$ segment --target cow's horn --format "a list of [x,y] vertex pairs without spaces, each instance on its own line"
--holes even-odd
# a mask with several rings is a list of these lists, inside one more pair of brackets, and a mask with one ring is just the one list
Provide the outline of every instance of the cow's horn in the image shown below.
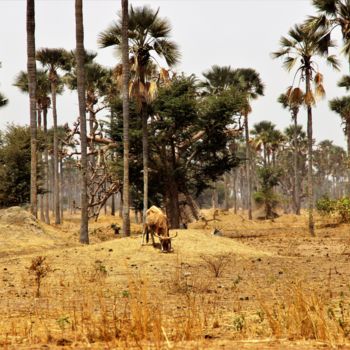
[[177,231],[174,236],[168,238],[172,239],[177,237],[178,233]]

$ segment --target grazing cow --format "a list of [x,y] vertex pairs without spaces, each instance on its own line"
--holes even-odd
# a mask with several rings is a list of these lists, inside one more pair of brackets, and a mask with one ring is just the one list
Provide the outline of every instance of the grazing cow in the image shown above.
[[169,228],[167,216],[163,212],[161,209],[155,206],[153,206],[146,211],[146,221],[143,228],[142,245],[144,244],[145,237],[146,235],[146,244],[149,240],[149,232],[151,235],[152,242],[154,247],[155,245],[154,236],[158,237],[160,241],[161,249],[162,252],[168,252],[172,251],[171,244],[171,239],[177,237],[177,232],[174,237],[170,237],[169,232]]

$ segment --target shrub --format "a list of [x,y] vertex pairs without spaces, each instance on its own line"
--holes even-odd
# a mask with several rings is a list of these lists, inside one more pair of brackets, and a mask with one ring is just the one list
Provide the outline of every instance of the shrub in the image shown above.
[[350,221],[350,199],[348,198],[342,198],[338,200],[333,200],[329,198],[325,196],[321,198],[316,202],[316,208],[319,213],[324,216],[333,214],[338,216],[339,218],[339,222],[342,223],[349,223]]

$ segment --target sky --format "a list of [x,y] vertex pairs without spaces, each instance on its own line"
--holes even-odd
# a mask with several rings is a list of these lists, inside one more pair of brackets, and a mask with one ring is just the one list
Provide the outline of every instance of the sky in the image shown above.
[[[265,95],[252,103],[253,110],[250,116],[250,126],[262,120],[271,120],[279,129],[283,129],[291,123],[290,114],[276,102],[278,97],[291,83],[294,75],[285,71],[282,67],[282,60],[271,59],[271,53],[279,48],[279,40],[293,25],[301,22],[309,15],[314,15],[315,11],[310,0],[175,0],[140,1],[128,0],[134,7],[146,4],[154,8],[160,8],[159,16],[168,18],[172,26],[172,38],[180,46],[182,58],[174,70],[199,77],[214,64],[222,66],[229,65],[233,68],[254,68],[260,75],[265,85]],[[0,109],[0,130],[4,129],[8,123],[29,124],[29,98],[12,85],[17,74],[26,67],[26,0],[0,0],[0,60],[2,64],[0,71],[0,90],[9,100],[9,105]],[[48,47],[53,48],[62,47],[69,50],[75,48],[75,33],[74,0],[36,0],[36,48]],[[345,95],[345,90],[337,87],[337,82],[341,76],[349,73],[349,67],[343,58],[341,72],[335,72],[318,58],[320,72],[324,74],[324,83],[327,95],[326,99],[319,101],[314,112],[314,136],[317,142],[326,139],[334,140],[334,144],[345,147],[345,139],[339,117],[328,109],[328,99]],[[107,28],[117,17],[120,6],[120,0],[84,0],[84,14],[85,48],[98,52],[96,61],[111,68],[118,63],[112,48],[99,49],[97,43],[98,34]],[[57,104],[59,123],[72,123],[78,115],[78,101],[75,92],[67,91],[57,98]],[[306,129],[306,112],[303,108],[300,113],[299,121]],[[341,47],[341,38],[338,32],[337,42]],[[334,53],[340,53],[339,47]]]

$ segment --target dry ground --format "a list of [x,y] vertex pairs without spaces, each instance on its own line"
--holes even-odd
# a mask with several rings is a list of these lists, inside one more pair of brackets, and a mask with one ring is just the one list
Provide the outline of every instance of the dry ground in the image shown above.
[[[78,245],[79,216],[68,217],[63,225],[56,227],[38,223],[20,209],[14,209],[12,213],[0,211],[0,349],[7,349],[211,349],[350,349],[350,226],[345,225],[336,227],[328,220],[318,218],[315,239],[308,236],[305,216],[286,215],[272,222],[248,221],[242,212],[239,216],[229,212],[221,212],[217,221],[193,223],[187,230],[178,230],[178,236],[173,243],[174,253],[164,254],[150,245],[141,247],[140,226],[133,224],[133,235],[129,238],[115,237],[110,224],[120,222],[119,218],[106,216],[90,226],[91,245],[85,246]],[[37,256],[45,256],[49,273],[42,280],[39,297],[35,296],[37,284],[33,273],[28,268]],[[223,232],[224,237],[210,235],[214,226]],[[213,211],[205,211],[206,218],[212,218]]]

